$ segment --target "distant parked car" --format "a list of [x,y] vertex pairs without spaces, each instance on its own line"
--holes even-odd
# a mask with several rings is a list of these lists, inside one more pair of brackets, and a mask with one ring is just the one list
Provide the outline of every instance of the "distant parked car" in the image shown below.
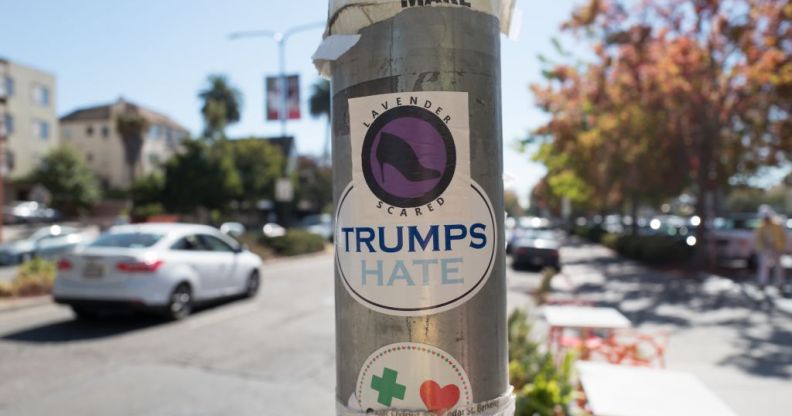
[[262,233],[265,237],[270,238],[274,238],[283,237],[286,233],[286,229],[280,225],[276,223],[266,223],[262,228]]
[[310,215],[306,217],[298,224],[298,228],[302,229],[312,234],[321,235],[326,241],[331,241],[334,233],[333,228],[333,217],[329,214],[321,214],[317,215]]
[[538,217],[527,217],[522,217],[516,220],[516,225],[506,237],[506,250],[507,254],[512,254],[513,252],[514,243],[526,234],[531,234],[537,230],[548,230],[553,226],[549,219]]
[[[713,226],[711,231],[713,240],[715,243],[715,252],[718,261],[725,262],[738,260],[743,262],[749,268],[754,268],[757,262],[756,251],[755,231],[758,227],[761,221],[757,214],[753,213],[731,215],[727,217],[717,218],[713,221]],[[787,228],[787,249],[790,250],[790,230]]]
[[11,205],[4,207],[3,216],[4,222],[12,224],[23,223],[50,223],[59,221],[63,215],[57,210],[40,203],[32,201],[17,201]]
[[535,229],[525,229],[513,242],[512,253],[513,267],[517,268],[524,267],[534,267],[539,268],[546,267],[550,267],[560,270],[561,266],[560,256],[561,240],[559,234],[551,230]]
[[18,264],[34,257],[52,258],[73,249],[78,245],[87,241],[90,237],[85,233],[76,228],[57,225],[52,225],[39,229],[26,238],[0,245],[0,264],[7,265]]
[[58,263],[58,273],[53,290],[55,302],[70,305],[78,317],[94,317],[99,311],[116,309],[158,311],[173,320],[187,317],[196,303],[232,296],[255,297],[260,285],[261,258],[247,250],[236,241],[214,228],[202,225],[182,224],[141,224],[114,227],[90,244],[62,257]]
[[246,228],[243,224],[236,222],[226,222],[221,225],[219,229],[223,233],[232,237],[237,238],[241,236],[246,232]]

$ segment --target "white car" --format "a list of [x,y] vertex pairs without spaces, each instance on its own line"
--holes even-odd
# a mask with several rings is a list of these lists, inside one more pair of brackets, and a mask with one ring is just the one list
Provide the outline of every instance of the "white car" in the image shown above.
[[189,315],[194,304],[215,299],[241,295],[251,297],[257,293],[260,283],[261,258],[245,249],[238,242],[209,226],[184,224],[139,224],[114,227],[90,244],[78,248],[58,261],[58,274],[52,292],[56,302],[71,306],[78,317],[92,317],[99,311],[110,309],[152,310],[161,312],[171,319],[181,319]]

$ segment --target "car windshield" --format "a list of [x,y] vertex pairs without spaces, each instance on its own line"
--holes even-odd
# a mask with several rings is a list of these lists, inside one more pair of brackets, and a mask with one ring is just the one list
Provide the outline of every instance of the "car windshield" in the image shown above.
[[147,248],[152,246],[158,242],[163,236],[162,234],[144,233],[110,233],[99,237],[99,238],[90,245],[90,247],[136,248]]

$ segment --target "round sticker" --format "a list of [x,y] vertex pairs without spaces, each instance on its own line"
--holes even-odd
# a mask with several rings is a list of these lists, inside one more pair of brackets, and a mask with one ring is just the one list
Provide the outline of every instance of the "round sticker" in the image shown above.
[[356,386],[356,396],[359,408],[364,411],[390,409],[429,411],[439,415],[446,415],[458,408],[464,408],[472,404],[472,395],[469,379],[461,365],[451,356],[445,352],[432,346],[416,343],[397,343],[381,348],[368,357],[359,373]]
[[453,179],[456,166],[456,149],[450,130],[436,114],[419,107],[405,106],[391,109],[379,116],[368,130],[363,143],[361,158],[364,178],[371,191],[384,202],[396,207],[405,208],[421,206],[433,201],[444,192]]
[[447,311],[467,301],[481,289],[491,274],[496,256],[496,223],[491,203],[484,192],[475,184],[469,184],[466,192],[471,196],[464,208],[470,219],[448,217],[445,222],[386,224],[361,219],[353,204],[347,203],[356,199],[360,190],[351,185],[341,196],[336,219],[336,259],[340,278],[351,295],[369,308],[389,315],[418,316]]

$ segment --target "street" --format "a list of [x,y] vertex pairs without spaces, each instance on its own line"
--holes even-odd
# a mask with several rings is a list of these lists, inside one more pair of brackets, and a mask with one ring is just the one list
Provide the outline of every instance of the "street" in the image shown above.
[[[52,304],[0,313],[0,415],[325,415],[333,413],[335,384],[332,256],[324,255],[266,264],[261,294],[253,301],[234,301],[206,309],[184,321],[171,324],[148,318],[130,318],[92,323],[74,322],[70,310]],[[740,415],[779,414],[780,410],[792,407],[792,397],[787,393],[792,372],[792,316],[759,306],[740,291],[739,286],[728,280],[680,278],[657,272],[618,259],[600,246],[574,245],[563,250],[564,270],[553,282],[554,296],[576,296],[619,308],[642,332],[663,328],[672,331],[667,358],[669,368],[693,373]],[[539,273],[509,271],[509,308],[531,306],[530,291],[539,285]]]

